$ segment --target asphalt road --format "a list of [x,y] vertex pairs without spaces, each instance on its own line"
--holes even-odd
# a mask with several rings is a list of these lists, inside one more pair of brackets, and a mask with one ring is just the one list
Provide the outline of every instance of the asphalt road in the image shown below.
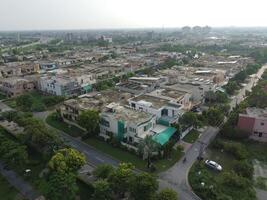
[[259,70],[258,71],[255,77],[251,78],[250,79],[249,83],[245,84],[247,85],[243,87],[243,88],[239,90],[238,94],[233,96],[232,99],[232,101],[230,103],[231,109],[232,109],[238,104],[242,101],[244,100],[245,96],[245,92],[247,91],[251,91],[252,87],[256,85],[259,79],[267,68],[267,65],[265,65]]
[[[60,133],[60,136],[66,144],[72,147],[85,154],[86,157],[88,162],[94,166],[97,166],[103,164],[110,164],[114,166],[118,166],[120,162],[112,157],[99,151],[93,147],[91,146],[90,146],[79,139],[73,137],[69,135],[64,132],[57,129],[47,124],[47,126],[51,129],[55,130],[56,132]],[[44,121],[45,121],[46,117],[48,116],[49,112],[43,112],[39,113],[34,113],[34,116]]]
[[159,175],[160,189],[167,188],[171,188],[178,192],[179,196],[179,199],[184,200],[199,200],[200,198],[193,193],[188,183],[187,182],[187,177],[189,170],[196,160],[199,155],[200,149],[204,148],[203,149],[203,152],[207,146],[214,138],[218,132],[219,130],[218,128],[208,127],[196,142],[192,145],[190,149],[185,153],[186,161],[184,164],[182,159],[178,162],[172,167]]
[[[0,173],[6,178],[9,183],[13,186],[26,198],[30,200],[33,200],[40,196],[40,194],[36,191],[35,190],[32,186],[21,178],[22,177],[17,176],[17,175],[14,171],[10,170],[4,169],[4,165],[0,162]],[[1,196],[0,198],[1,200]]]

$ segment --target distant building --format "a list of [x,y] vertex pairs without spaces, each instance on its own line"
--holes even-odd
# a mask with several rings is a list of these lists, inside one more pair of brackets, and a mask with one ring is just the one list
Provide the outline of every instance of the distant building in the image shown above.
[[251,133],[251,138],[262,141],[267,141],[267,108],[263,109],[257,108],[247,108],[246,110],[246,114],[239,114],[239,118],[237,127],[242,130],[247,131],[250,133]]
[[16,97],[25,93],[31,91],[35,89],[35,85],[34,82],[26,79],[15,77],[11,77],[13,78],[9,78],[1,79],[0,82],[0,90],[4,93],[9,97]]

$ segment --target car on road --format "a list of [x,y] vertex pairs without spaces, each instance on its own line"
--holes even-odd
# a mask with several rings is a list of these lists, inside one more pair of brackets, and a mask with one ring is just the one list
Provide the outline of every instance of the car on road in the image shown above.
[[222,171],[222,166],[217,163],[214,161],[210,160],[206,160],[205,163],[206,166],[210,168],[218,171]]

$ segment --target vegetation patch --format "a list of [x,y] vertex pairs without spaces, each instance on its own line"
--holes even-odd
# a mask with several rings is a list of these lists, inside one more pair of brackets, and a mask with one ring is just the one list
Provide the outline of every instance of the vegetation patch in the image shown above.
[[183,139],[184,142],[190,143],[194,143],[199,137],[199,132],[197,130],[193,130],[189,132]]
[[53,127],[62,131],[72,136],[73,137],[80,137],[84,135],[86,133],[83,130],[78,127],[74,125],[69,124],[63,121],[64,120],[59,120],[56,114],[57,113],[51,113],[46,119],[47,124],[48,124]]

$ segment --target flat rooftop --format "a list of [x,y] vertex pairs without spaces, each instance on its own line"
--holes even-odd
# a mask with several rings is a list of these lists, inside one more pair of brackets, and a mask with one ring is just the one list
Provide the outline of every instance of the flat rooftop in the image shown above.
[[165,88],[163,89],[162,89],[151,92],[151,94],[156,94],[167,97],[173,99],[177,100],[183,97],[187,92],[179,90],[177,90],[169,88]]
[[142,104],[147,104],[147,103],[149,104],[150,102],[151,106],[152,107],[153,107],[157,109],[158,109],[168,104],[169,102],[169,100],[154,96],[146,95],[142,95],[135,97],[130,100],[137,102],[138,102]]
[[133,109],[128,108],[123,106],[117,105],[113,105],[111,106],[112,108],[108,111],[106,111],[103,113],[114,116],[115,119],[120,120],[121,120],[137,124],[143,123],[148,121],[153,118],[153,115],[143,112],[137,111]]
[[263,109],[254,107],[250,107],[246,109],[247,115],[255,117],[266,118],[267,118],[267,108]]

